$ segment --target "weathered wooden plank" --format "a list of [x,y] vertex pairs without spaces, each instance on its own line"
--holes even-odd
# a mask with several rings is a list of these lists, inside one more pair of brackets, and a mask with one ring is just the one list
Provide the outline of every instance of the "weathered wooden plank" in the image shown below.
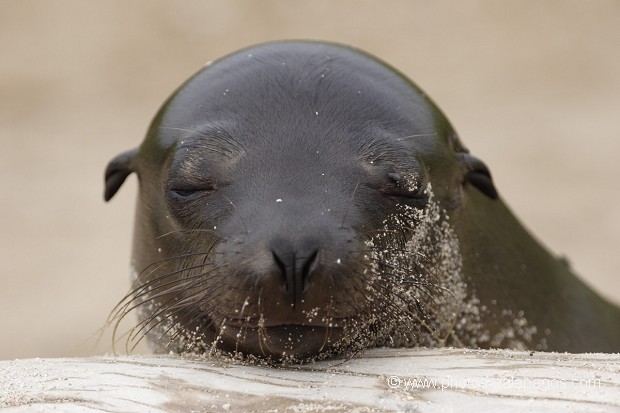
[[448,349],[374,349],[353,360],[335,360],[306,365],[283,368],[223,364],[217,361],[158,356],[105,357],[62,359],[31,359],[0,362],[0,406],[3,412],[45,412],[53,410],[68,412],[194,412],[222,411],[241,412],[265,411],[278,412],[355,412],[404,411],[427,412],[474,411],[531,412],[607,412],[620,411],[620,354],[570,354]]

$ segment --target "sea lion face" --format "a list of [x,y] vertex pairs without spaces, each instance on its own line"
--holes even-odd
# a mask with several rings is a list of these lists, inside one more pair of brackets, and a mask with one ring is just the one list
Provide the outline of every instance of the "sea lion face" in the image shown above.
[[[466,154],[447,121],[414,85],[379,61],[349,48],[318,43],[271,43],[236,53],[203,69],[179,89],[162,108],[140,148],[117,157],[108,167],[106,199],[112,196],[129,172],[136,171],[141,182],[134,244],[135,288],[129,302],[141,308],[142,331],[150,331],[152,339],[182,352],[201,346],[277,359],[292,357],[296,360],[366,347],[403,324],[396,312],[420,325],[419,298],[396,308],[390,301],[404,301],[404,290],[395,291],[388,286],[399,271],[390,267],[385,248],[402,251],[420,226],[431,199],[449,209],[458,208],[462,184],[470,182],[490,195],[495,196],[488,172],[480,162]],[[395,264],[411,273],[412,280],[423,280],[424,265],[408,258]]]

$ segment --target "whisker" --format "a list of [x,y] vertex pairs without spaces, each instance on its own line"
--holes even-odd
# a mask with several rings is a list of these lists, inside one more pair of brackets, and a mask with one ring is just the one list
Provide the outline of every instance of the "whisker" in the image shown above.
[[[249,234],[246,224],[241,214],[238,215],[238,216],[241,221],[245,231],[246,236],[248,234]],[[227,197],[225,196],[223,197],[232,205],[234,209],[237,209],[236,205]]]
[[360,184],[360,182],[358,182],[355,187],[353,191],[350,199],[344,214],[343,217],[340,229],[345,229],[345,227],[344,225],[347,218],[348,213],[353,202],[355,195],[356,192]]
[[180,131],[192,133],[198,133],[198,131],[194,130],[187,129],[183,128],[175,127],[163,126],[159,126],[159,129],[175,130]]
[[395,139],[399,140],[412,138],[419,137],[436,137],[438,133],[434,132],[433,133],[419,134],[415,134],[399,137]]
[[170,235],[187,232],[207,232],[213,234],[219,234],[216,230],[200,228],[190,228],[186,229],[180,229],[168,232],[158,236],[154,239],[158,240]]
[[[146,319],[141,321],[136,327],[140,327],[133,336],[134,338],[143,331],[145,327],[151,323],[156,318],[164,315],[168,318],[173,315],[170,311],[175,312],[175,307],[185,310],[187,302],[192,302],[193,297],[199,295],[201,291],[199,291],[188,296],[182,300],[178,300],[178,296],[174,295],[169,299],[163,303],[161,303],[159,308],[155,311]],[[206,281],[206,277],[203,277],[209,273],[205,273],[192,277],[196,281],[180,286],[183,288],[177,288],[159,293],[149,298],[145,301],[137,304],[136,307],[155,300],[155,299],[179,292],[184,292],[192,289]]]

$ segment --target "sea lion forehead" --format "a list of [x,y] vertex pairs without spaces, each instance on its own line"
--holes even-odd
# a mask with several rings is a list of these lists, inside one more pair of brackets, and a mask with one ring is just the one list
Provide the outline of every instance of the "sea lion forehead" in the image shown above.
[[[180,87],[166,104],[158,117],[160,143],[166,146],[175,143],[179,136],[175,129],[198,130],[208,125],[224,125],[235,138],[242,140],[244,136],[235,136],[234,129],[246,131],[271,139],[288,124],[294,127],[311,128],[318,122],[322,122],[322,131],[335,127],[344,130],[368,133],[369,129],[386,131],[385,135],[395,137],[436,135],[437,125],[444,117],[416,86],[389,66],[367,54],[345,46],[315,42],[277,42],[259,45],[227,56],[205,67]],[[261,136],[251,136],[253,144]]]
[[275,93],[284,93],[281,97],[286,99],[290,95],[300,98],[307,97],[303,92],[314,91],[317,95],[313,97],[319,100],[325,95],[335,94],[328,86],[338,86],[338,92],[353,91],[363,96],[365,92],[373,92],[378,99],[382,92],[394,99],[409,88],[417,94],[419,90],[407,79],[386,64],[366,53],[343,45],[307,41],[299,42],[284,41],[262,44],[239,51],[209,63],[184,85],[179,89],[177,98],[201,101],[210,93],[217,92],[217,96],[226,96],[233,97],[237,94],[250,94],[255,91]]

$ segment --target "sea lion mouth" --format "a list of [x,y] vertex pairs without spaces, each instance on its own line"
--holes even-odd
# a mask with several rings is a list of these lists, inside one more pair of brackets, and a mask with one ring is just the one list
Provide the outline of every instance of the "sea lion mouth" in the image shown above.
[[285,360],[298,361],[316,357],[322,354],[334,351],[345,334],[345,329],[341,326],[285,324],[270,326],[239,326],[232,324],[225,324],[220,332],[218,339],[220,343],[220,348],[229,352],[259,355],[274,360]]

